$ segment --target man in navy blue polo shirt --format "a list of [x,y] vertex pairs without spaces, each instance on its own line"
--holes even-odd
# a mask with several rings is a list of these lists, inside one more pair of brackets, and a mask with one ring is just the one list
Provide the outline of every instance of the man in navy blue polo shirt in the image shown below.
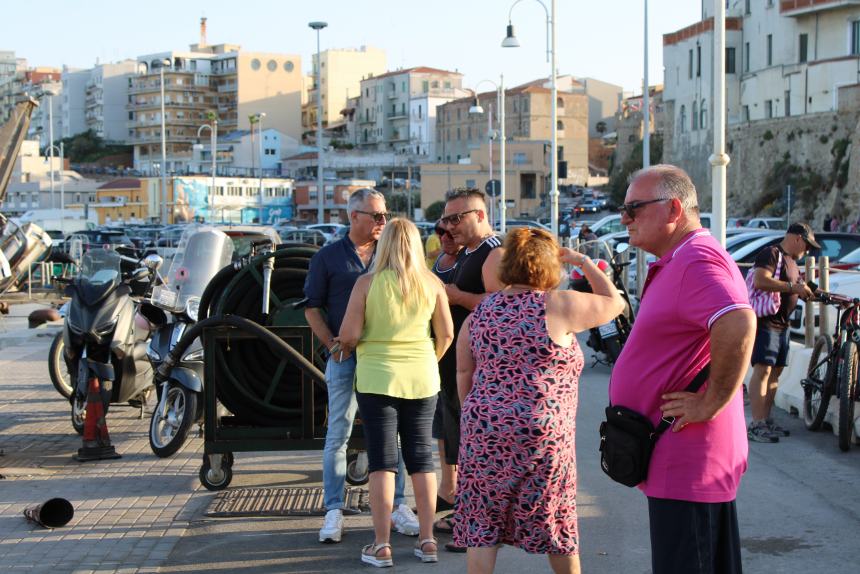
[[[314,333],[326,346],[331,354],[327,362],[325,375],[328,391],[328,424],[323,455],[323,477],[324,499],[327,512],[319,536],[320,542],[340,542],[342,534],[346,467],[346,451],[357,407],[354,391],[356,359],[351,353],[341,351],[335,338],[339,332],[353,287],[359,276],[367,271],[373,259],[376,243],[388,218],[384,196],[373,189],[359,189],[350,196],[348,204],[350,231],[344,238],[324,247],[312,257],[304,288],[307,301],[305,315],[308,323]],[[417,537],[419,530],[417,518],[405,501],[405,471],[401,460],[395,483],[394,510],[392,514],[393,529],[403,534]]]

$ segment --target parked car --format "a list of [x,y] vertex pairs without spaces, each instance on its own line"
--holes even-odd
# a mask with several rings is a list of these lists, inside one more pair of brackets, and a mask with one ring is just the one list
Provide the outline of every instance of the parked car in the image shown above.
[[301,243],[321,246],[325,245],[329,238],[325,233],[318,229],[311,229],[307,228],[288,231],[281,236],[282,242],[289,243]]
[[[549,227],[538,222],[533,220],[511,219],[506,219],[506,229],[518,227],[529,227],[541,229],[548,231],[552,231]],[[499,230],[499,224],[497,224],[496,229]]]
[[758,218],[752,218],[746,222],[745,226],[751,228],[759,228],[781,230],[787,229],[786,221],[784,218],[772,217],[760,217]]
[[254,244],[263,241],[268,241],[277,246],[283,242],[282,238],[274,228],[270,226],[256,225],[228,225],[216,227],[221,231],[227,234],[231,239],[234,245],[233,260],[250,255]]
[[312,224],[307,226],[307,229],[316,229],[324,233],[328,238],[337,231],[345,227],[343,224],[335,223],[321,223],[319,224]]

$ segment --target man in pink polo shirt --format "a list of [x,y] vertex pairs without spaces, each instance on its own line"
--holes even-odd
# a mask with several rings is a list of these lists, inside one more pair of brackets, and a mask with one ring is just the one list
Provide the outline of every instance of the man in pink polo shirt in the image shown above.
[[[662,416],[677,418],[672,428],[657,440],[646,481],[638,486],[648,496],[653,573],[730,574],[742,572],[735,500],[740,479],[747,466],[748,445],[740,387],[750,358],[757,322],[750,306],[744,279],[728,254],[700,223],[696,191],[686,172],[674,166],[658,165],[633,174],[622,208],[622,223],[628,227],[631,244],[659,257],[649,269],[636,322],[611,375],[610,403],[624,406],[648,416],[656,426]],[[710,361],[710,377],[696,394],[683,391]]]

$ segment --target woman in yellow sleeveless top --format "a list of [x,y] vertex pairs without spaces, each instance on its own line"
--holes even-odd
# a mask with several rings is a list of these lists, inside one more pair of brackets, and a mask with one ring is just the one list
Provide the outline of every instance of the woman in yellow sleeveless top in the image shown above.
[[[398,462],[398,434],[400,439],[405,466],[412,480],[417,505],[420,531],[414,554],[424,562],[435,562],[437,558],[436,540],[432,535],[432,523],[435,512],[436,486],[432,450],[431,427],[439,385],[438,361],[453,340],[453,325],[443,284],[426,266],[420,236],[414,224],[404,219],[393,219],[384,227],[369,273],[358,278],[352,293],[338,339],[345,350],[357,350],[356,393],[366,440],[370,474],[370,499],[376,540],[362,549],[362,562],[381,567],[393,565],[390,544],[390,515],[393,504],[394,476]],[[431,339],[431,322],[436,339]]]

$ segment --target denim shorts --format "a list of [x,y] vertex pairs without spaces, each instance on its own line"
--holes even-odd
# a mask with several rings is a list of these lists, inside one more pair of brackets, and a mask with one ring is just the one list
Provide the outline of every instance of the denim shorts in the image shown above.
[[752,365],[762,364],[777,367],[786,367],[789,348],[789,330],[778,331],[759,325],[757,329],[751,360]]

